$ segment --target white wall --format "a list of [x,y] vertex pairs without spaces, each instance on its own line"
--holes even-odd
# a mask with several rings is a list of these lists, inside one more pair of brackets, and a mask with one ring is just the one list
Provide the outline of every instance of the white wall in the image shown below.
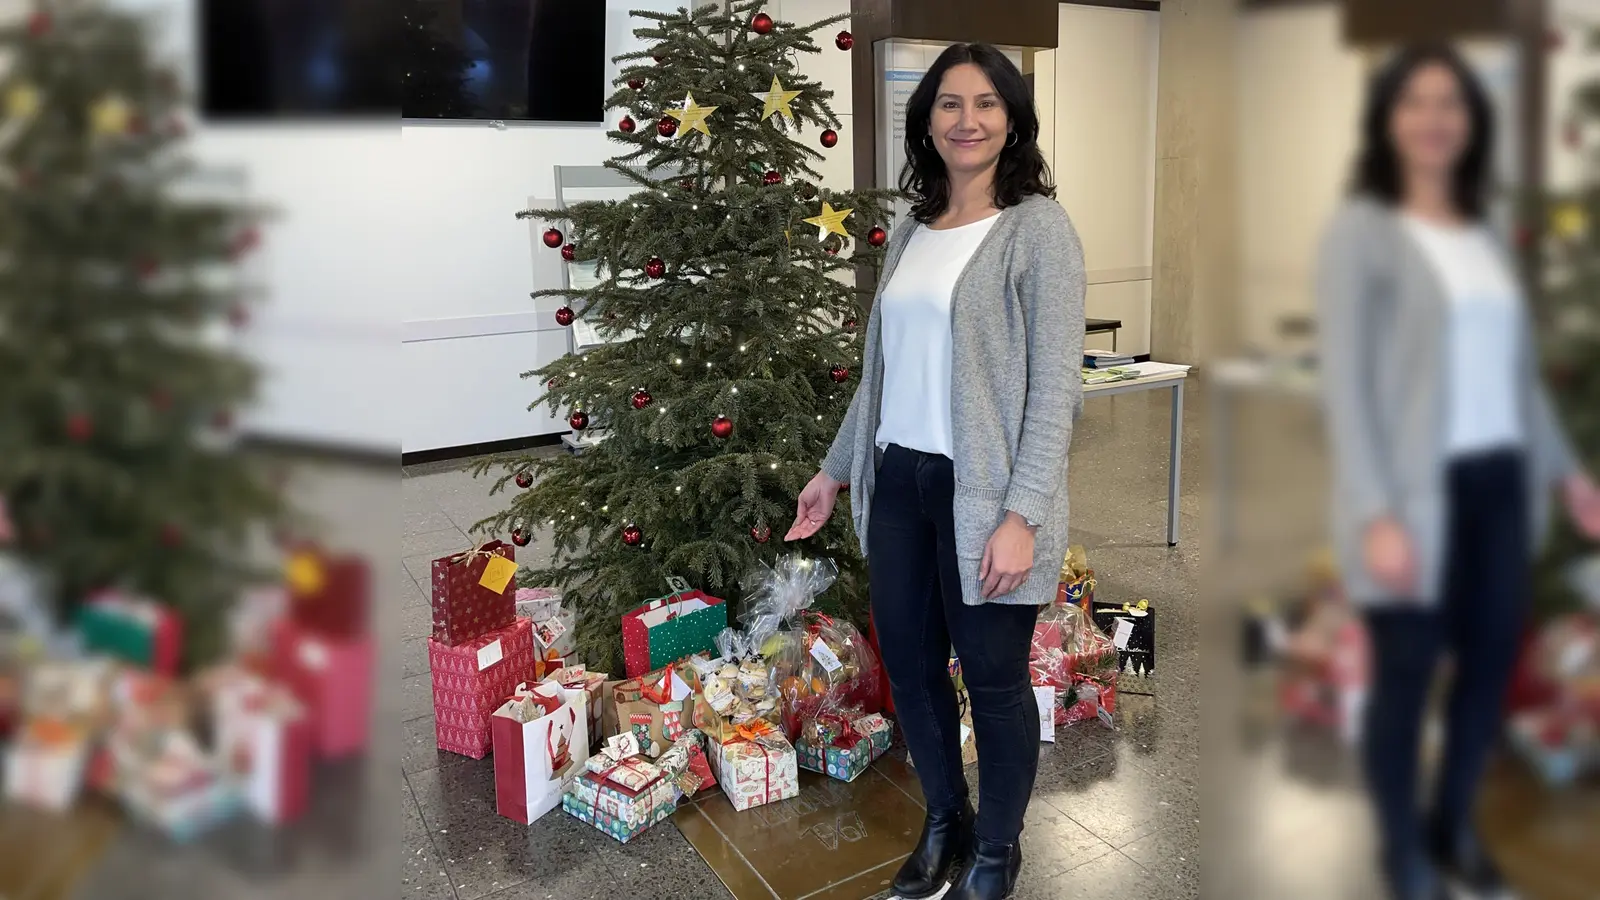
[[[1038,54],[1040,74],[1052,71],[1053,169],[1061,199],[1083,241],[1090,283],[1086,303],[1088,316],[1123,320],[1117,349],[1140,354],[1149,351],[1155,160],[1155,111],[1159,42],[1158,13],[1061,4],[1059,8],[1059,47],[1055,52]],[[1090,346],[1110,347],[1109,335],[1090,338]]]

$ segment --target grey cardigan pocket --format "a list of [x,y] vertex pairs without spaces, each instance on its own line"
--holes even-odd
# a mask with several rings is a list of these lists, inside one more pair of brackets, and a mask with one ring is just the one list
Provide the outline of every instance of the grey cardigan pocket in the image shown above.
[[964,559],[981,559],[990,538],[1003,520],[1005,515],[1004,503],[1007,493],[1006,489],[990,489],[971,487],[957,480],[954,489],[953,512],[957,557]]

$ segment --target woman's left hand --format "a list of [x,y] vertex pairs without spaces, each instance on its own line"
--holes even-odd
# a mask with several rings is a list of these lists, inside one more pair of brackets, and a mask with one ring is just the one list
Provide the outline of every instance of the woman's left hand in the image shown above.
[[1027,581],[1033,565],[1035,549],[1034,531],[1016,514],[1010,512],[988,541],[981,564],[980,577],[983,582],[983,596],[986,600],[1011,593]]
[[1600,489],[1587,474],[1580,473],[1570,476],[1565,483],[1565,496],[1567,508],[1575,527],[1590,540],[1600,542]]

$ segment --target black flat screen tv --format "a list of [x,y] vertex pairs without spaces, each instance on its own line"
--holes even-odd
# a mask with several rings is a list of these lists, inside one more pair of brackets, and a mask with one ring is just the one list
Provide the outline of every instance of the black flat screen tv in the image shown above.
[[392,0],[202,0],[197,4],[199,57],[199,106],[205,119],[221,121],[328,117],[385,118],[393,122],[400,109],[399,59],[395,53],[399,31]]
[[604,121],[606,4],[601,0],[402,0],[403,15],[402,80],[402,116],[417,119],[476,119],[587,123]]

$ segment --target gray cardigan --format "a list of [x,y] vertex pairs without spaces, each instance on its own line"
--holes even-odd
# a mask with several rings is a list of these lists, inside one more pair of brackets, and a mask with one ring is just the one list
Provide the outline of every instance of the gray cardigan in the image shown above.
[[[964,603],[1047,604],[1056,597],[1057,575],[1067,547],[1068,509],[1066,466],[1073,424],[1082,409],[1085,273],[1081,244],[1063,208],[1051,198],[1034,195],[1001,213],[954,285],[952,307],[952,423],[955,479],[954,514],[958,560]],[[832,478],[849,484],[854,525],[865,556],[878,454],[876,443],[884,370],[880,309],[882,295],[909,240],[920,225],[913,221],[895,231],[866,330],[862,378],[822,470]],[[1015,592],[985,602],[979,573],[985,546],[1009,509],[1038,524],[1033,575]]]
[[[1448,500],[1444,486],[1448,459],[1445,451],[1447,295],[1432,266],[1394,211],[1376,201],[1356,198],[1335,217],[1321,248],[1318,294],[1324,402],[1332,456],[1332,538],[1346,592],[1354,602],[1367,606],[1398,602],[1371,579],[1363,562],[1362,539],[1366,525],[1382,515],[1394,515],[1415,543],[1420,574],[1417,600],[1429,605],[1438,603],[1443,573]],[[1543,542],[1553,484],[1578,469],[1576,459],[1549,402],[1540,378],[1531,320],[1524,309],[1516,379],[1529,463],[1529,533]]]

